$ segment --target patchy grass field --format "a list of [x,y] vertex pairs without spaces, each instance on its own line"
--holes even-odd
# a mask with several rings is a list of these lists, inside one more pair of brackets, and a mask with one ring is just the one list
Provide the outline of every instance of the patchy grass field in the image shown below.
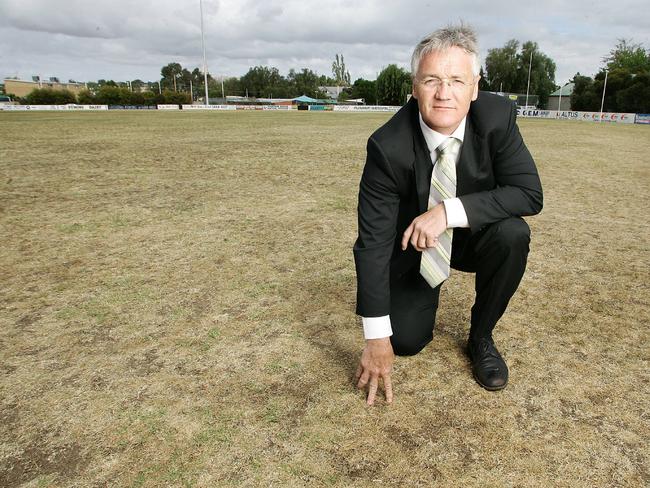
[[368,135],[389,117],[381,114],[286,113],[0,113],[0,312],[0,486],[380,486],[647,486],[650,481],[649,361],[650,177],[650,127],[525,120],[519,124],[539,167],[545,190],[545,210],[529,221],[534,232],[528,271],[494,337],[511,368],[510,386],[502,392],[489,393],[475,384],[464,351],[473,294],[473,276],[455,272],[443,290],[435,339],[420,355],[396,360],[394,405],[368,408],[351,381],[363,343],[359,321],[354,314],[355,280],[351,248],[356,234],[356,196]]

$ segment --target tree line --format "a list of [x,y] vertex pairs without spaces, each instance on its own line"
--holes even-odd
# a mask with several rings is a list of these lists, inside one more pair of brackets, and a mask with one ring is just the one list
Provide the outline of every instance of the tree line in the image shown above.
[[35,89],[19,101],[32,105],[46,105],[53,104],[57,105],[72,104],[141,106],[154,106],[160,104],[187,104],[191,102],[189,93],[171,91],[166,89],[160,93],[149,90],[143,91],[131,91],[129,88],[109,85],[100,86],[96,91],[84,90],[76,95],[68,90],[57,90],[49,88]]
[[[285,77],[276,67],[262,66],[251,67],[243,76],[217,79],[207,74],[209,99],[218,99],[228,95],[261,98],[293,98],[303,95],[318,99],[328,98],[322,87],[339,86],[338,100],[363,99],[366,104],[403,105],[411,91],[411,74],[393,63],[382,69],[375,80],[359,78],[352,82],[343,55],[336,54],[332,67],[332,76],[320,75],[306,67],[299,71],[291,69]],[[603,60],[605,64],[593,79],[577,73],[572,80],[575,84],[571,100],[572,110],[599,111],[606,70],[608,75],[604,107],[606,111],[650,112],[650,53],[641,46],[626,40],[621,40]],[[88,88],[75,97],[72,93],[44,89],[32,92],[24,101],[31,104],[48,103],[68,103],[126,105],[154,105],[160,103],[187,103],[205,96],[205,76],[198,67],[191,71],[174,62],[162,67],[160,80],[154,83],[135,80],[126,84],[103,80],[87,84]],[[532,41],[520,42],[512,38],[503,47],[489,49],[480,74],[479,89],[488,91],[512,93],[538,95],[538,108],[548,108],[549,95],[560,87],[555,82],[556,63],[540,50],[538,44]]]
[[[536,42],[528,41],[522,44],[513,39],[506,42],[504,46],[500,48],[489,49],[485,61],[485,71],[481,70],[481,79],[479,83],[480,89],[490,91],[523,94],[527,92],[538,96],[538,105],[542,108],[547,108],[548,100],[551,93],[556,90],[555,77],[556,65],[554,61],[544,53],[540,51]],[[530,87],[529,84],[529,70],[530,72]]]
[[[599,111],[602,102],[604,112],[650,113],[650,51],[644,49],[642,45],[633,43],[625,39],[619,39],[618,43],[603,60],[605,64],[593,78],[577,73],[572,80],[575,84],[571,99],[572,110],[583,111]],[[603,88],[605,92],[603,101]]]

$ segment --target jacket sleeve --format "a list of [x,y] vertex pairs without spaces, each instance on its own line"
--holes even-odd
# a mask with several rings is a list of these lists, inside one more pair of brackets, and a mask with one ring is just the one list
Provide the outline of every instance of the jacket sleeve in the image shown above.
[[399,205],[399,197],[394,173],[380,145],[372,137],[368,140],[366,162],[360,183],[358,209],[358,236],[353,249],[355,260],[357,279],[357,313],[365,317],[376,317],[390,314],[390,291],[389,287],[391,255],[395,244],[397,220]]
[[486,225],[509,217],[533,215],[541,211],[543,204],[543,196],[541,182],[533,158],[524,143],[516,123],[516,108],[513,103],[511,107],[506,127],[501,136],[495,135],[490,148],[493,172],[496,185],[494,189],[467,194],[459,197],[465,209],[472,232],[476,232]]

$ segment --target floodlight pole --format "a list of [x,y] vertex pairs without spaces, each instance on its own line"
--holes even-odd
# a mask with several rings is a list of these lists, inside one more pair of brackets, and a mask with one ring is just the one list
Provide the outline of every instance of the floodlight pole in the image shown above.
[[202,0],[199,0],[200,5],[201,25],[202,48],[203,50],[203,68],[204,74],[205,96],[205,106],[209,105],[208,94],[208,86],[207,69],[206,54],[204,33],[203,12],[202,4]]
[[600,112],[599,123],[602,122],[602,115],[603,111],[605,94],[607,81],[608,71],[609,70],[605,70],[605,77],[601,102]]
[[559,95],[558,108],[558,112],[561,111],[561,107],[562,91],[564,87],[565,86],[561,86]]
[[528,80],[526,96],[526,109],[528,109],[528,102],[529,94],[530,80],[532,64],[532,58],[533,52],[531,49],[530,57],[528,75]]

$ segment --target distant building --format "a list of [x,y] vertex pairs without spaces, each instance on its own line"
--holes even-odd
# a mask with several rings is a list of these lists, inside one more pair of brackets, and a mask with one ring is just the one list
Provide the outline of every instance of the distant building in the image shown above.
[[321,86],[317,88],[326,93],[328,98],[333,100],[337,100],[340,94],[344,89],[346,87],[340,86]]
[[571,110],[571,95],[573,92],[575,85],[574,83],[568,83],[558,90],[550,94],[547,108],[550,110],[554,110],[567,111]]
[[4,79],[4,85],[5,93],[17,97],[25,97],[35,89],[46,88],[57,90],[68,90],[75,94],[77,94],[86,88],[84,83],[60,83],[57,78],[51,78],[50,81],[39,80],[36,76],[37,81],[31,81],[12,79]]

